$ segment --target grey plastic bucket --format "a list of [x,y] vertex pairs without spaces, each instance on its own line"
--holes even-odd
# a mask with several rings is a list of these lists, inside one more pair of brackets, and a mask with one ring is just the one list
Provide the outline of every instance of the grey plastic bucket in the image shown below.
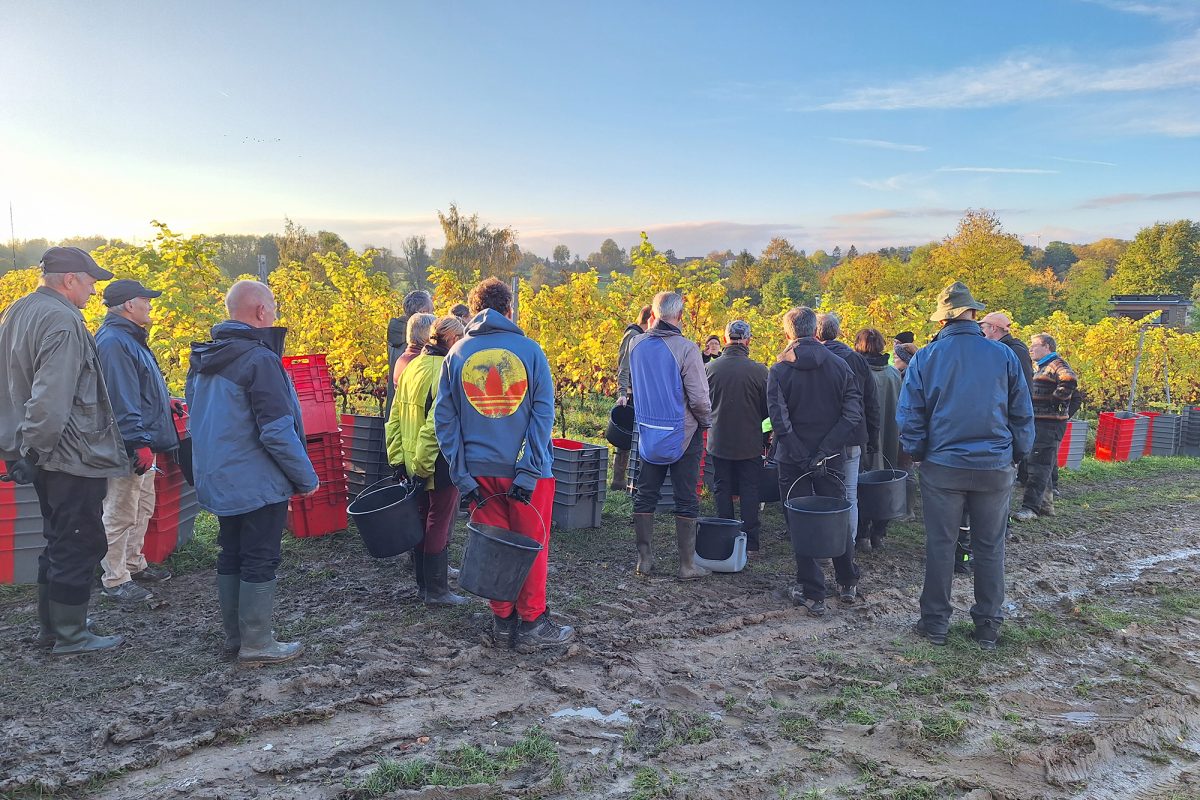
[[515,602],[543,545],[528,536],[495,526],[469,521],[467,525],[467,537],[459,577],[459,587],[473,594],[492,600],[504,602]]
[[[396,556],[415,548],[424,539],[424,526],[418,508],[417,493],[406,483],[394,483],[379,487],[380,480],[358,495],[347,509],[348,516],[353,520],[368,552],[373,558],[386,558]],[[390,481],[390,476],[384,480]]]
[[858,478],[858,502],[860,518],[868,520],[894,520],[905,516],[907,512],[905,483],[908,475],[905,471],[893,469],[879,469],[861,473]]

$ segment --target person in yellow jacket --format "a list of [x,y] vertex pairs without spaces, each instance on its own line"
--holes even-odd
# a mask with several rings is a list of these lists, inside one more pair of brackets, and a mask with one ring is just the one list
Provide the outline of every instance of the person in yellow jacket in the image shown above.
[[457,317],[445,316],[436,321],[428,342],[421,353],[408,364],[397,383],[389,418],[385,427],[388,459],[398,480],[411,481],[420,493],[418,507],[425,526],[424,538],[413,552],[413,564],[419,595],[427,605],[456,605],[469,602],[466,598],[451,592],[448,586],[448,545],[450,532],[458,513],[459,492],[450,478],[448,463],[440,451],[435,433],[433,412],[443,360],[449,349],[463,336],[464,326]]

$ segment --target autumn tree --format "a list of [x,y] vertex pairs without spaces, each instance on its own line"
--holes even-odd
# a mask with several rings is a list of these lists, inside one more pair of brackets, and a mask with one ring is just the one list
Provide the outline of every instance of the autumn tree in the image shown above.
[[475,274],[494,276],[506,281],[513,276],[521,255],[516,240],[517,234],[512,228],[506,227],[494,229],[486,224],[481,224],[477,215],[463,216],[455,204],[451,204],[447,213],[437,212],[446,242],[441,254],[439,265],[454,272],[464,280]]
[[428,288],[428,270],[433,262],[428,251],[425,237],[415,235],[406,238],[402,244],[402,255],[404,266],[404,273],[408,288],[412,290],[422,290]]
[[1181,220],[1171,223],[1159,223],[1141,230],[1119,260],[1112,281],[1114,290],[1120,293],[1151,294],[1180,294],[1200,299],[1200,223],[1189,220]]

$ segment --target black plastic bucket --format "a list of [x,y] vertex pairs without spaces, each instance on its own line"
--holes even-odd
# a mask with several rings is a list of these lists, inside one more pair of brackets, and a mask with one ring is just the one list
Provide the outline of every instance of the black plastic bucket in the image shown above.
[[858,501],[860,518],[871,520],[894,520],[905,516],[907,512],[905,483],[909,474],[906,471],[894,469],[881,469],[860,473],[858,481]]
[[814,558],[830,558],[844,555],[850,547],[850,502],[842,498],[815,496],[791,498],[784,503],[786,521],[792,545],[796,556]]
[[495,601],[514,602],[543,546],[532,538],[500,527],[469,521],[467,525],[467,537],[459,577],[459,587],[474,594]]
[[386,558],[396,556],[413,549],[421,542],[424,536],[424,527],[418,508],[417,493],[406,483],[393,483],[380,487],[377,483],[358,495],[347,509],[348,516],[354,521],[369,554],[376,558]]
[[727,559],[733,554],[735,539],[741,532],[741,521],[714,517],[699,517],[695,548],[696,554],[701,558],[713,561],[723,561]]
[[631,450],[633,433],[635,425],[635,415],[633,406],[628,404],[623,406],[614,406],[610,413],[609,419],[605,434],[606,440],[619,450]]
[[780,501],[779,474],[779,467],[775,462],[768,460],[763,463],[759,481],[759,501],[765,503],[771,503]]

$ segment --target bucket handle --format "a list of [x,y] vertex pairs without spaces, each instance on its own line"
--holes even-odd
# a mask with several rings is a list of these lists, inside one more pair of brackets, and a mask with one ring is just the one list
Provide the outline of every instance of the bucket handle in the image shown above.
[[411,493],[413,487],[405,481],[395,482],[393,476],[389,475],[371,484],[358,494],[364,496],[370,493],[378,486],[386,481],[392,481],[394,485],[404,484],[408,486]]
[[[790,493],[802,479],[812,474],[811,470],[803,474],[798,477],[789,488],[782,501],[785,505],[790,498]],[[835,478],[842,485],[843,491],[843,500],[847,493],[845,483],[838,475],[826,473],[831,477]],[[821,463],[824,464],[830,460],[839,456],[841,454],[833,454],[822,460]],[[813,487],[813,496],[815,496],[815,487]]]
[[[474,514],[480,508],[493,498],[508,496],[505,492],[496,493],[484,498],[473,507],[470,512],[468,518],[468,522],[473,521]],[[549,530],[544,518],[532,503],[528,503],[527,505],[534,511],[542,525],[547,543],[549,539]]]

